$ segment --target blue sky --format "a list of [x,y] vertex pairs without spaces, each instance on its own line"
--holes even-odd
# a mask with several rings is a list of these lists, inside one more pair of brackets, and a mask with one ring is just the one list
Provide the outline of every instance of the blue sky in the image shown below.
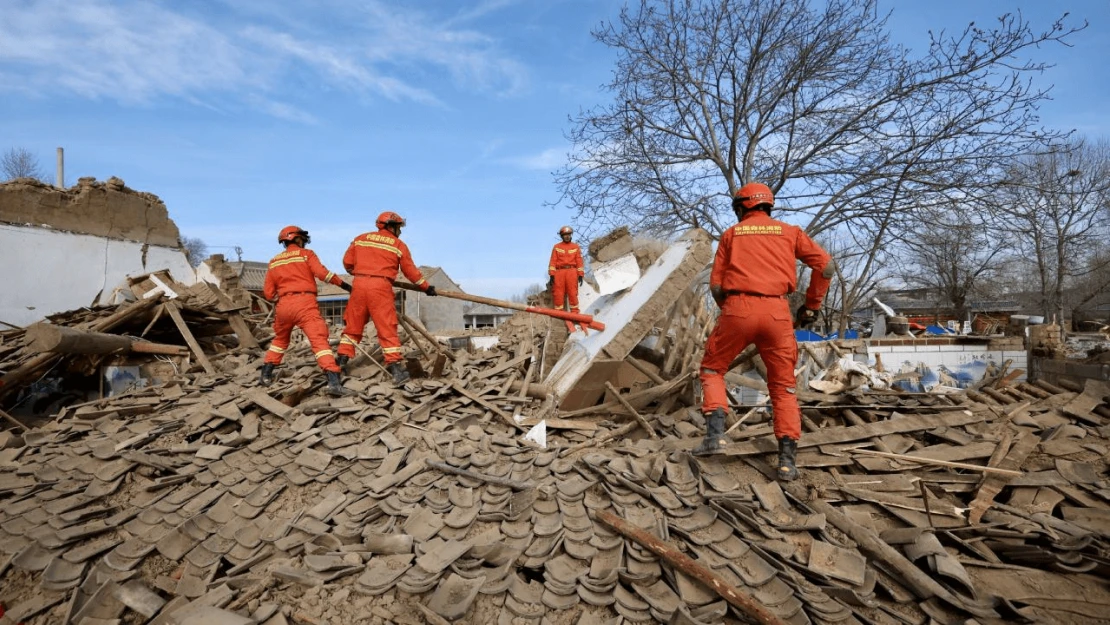
[[[54,148],[65,147],[67,185],[81,176],[124,178],[129,187],[160,195],[181,230],[234,259],[233,245],[243,247],[245,260],[266,260],[279,251],[275,238],[280,227],[294,223],[312,232],[313,247],[328,266],[341,271],[340,257],[353,236],[372,228],[375,215],[392,209],[409,219],[403,236],[419,264],[441,266],[469,292],[505,298],[544,280],[550,247],[571,213],[544,206],[558,197],[551,176],[567,152],[568,115],[603,102],[614,56],[590,37],[590,28],[617,15],[620,0],[355,1],[195,0],[186,3],[148,0],[5,0],[0,18],[0,151],[16,145],[33,151],[53,179]],[[1110,96],[1110,1],[1101,0],[1050,3],[1030,0],[884,1],[881,6],[893,9],[893,39],[919,51],[927,44],[926,29],[959,31],[971,20],[987,27],[998,14],[1017,9],[1041,25],[1067,11],[1092,25],[1072,39],[1073,47],[1045,49],[1044,58],[1058,65],[1036,81],[1054,86],[1055,100],[1043,109],[1044,123],[1098,137],[1109,135],[1106,104]]]

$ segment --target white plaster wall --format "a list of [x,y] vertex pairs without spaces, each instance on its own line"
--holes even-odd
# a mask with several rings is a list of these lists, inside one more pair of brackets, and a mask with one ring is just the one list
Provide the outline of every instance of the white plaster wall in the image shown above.
[[145,248],[141,243],[56,231],[40,227],[29,227],[0,224],[0,249],[6,261],[0,276],[0,320],[22,326],[38,321],[47,315],[99,303],[114,303],[116,289],[123,286],[127,277],[167,269],[175,280],[186,285],[195,283],[195,275],[182,250],[152,245]]
[[[908,345],[868,346],[868,365],[876,365],[876,354],[881,358],[884,370],[896,374],[901,373],[919,381],[922,390],[928,390],[939,384],[964,388],[981,379],[991,363],[998,369],[1008,360],[1012,361],[1007,371],[1023,370],[1028,372],[1027,351],[1015,351],[988,350],[986,345]],[[1017,380],[1027,379],[1024,372]],[[950,383],[955,378],[956,384]]]

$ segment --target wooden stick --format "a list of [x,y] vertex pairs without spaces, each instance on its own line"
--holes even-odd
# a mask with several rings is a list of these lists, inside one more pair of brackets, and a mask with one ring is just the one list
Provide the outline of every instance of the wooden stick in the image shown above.
[[560,452],[560,456],[565,456],[587,448],[599,446],[613,439],[626,435],[641,425],[637,422],[633,421],[623,425],[598,438],[585,441],[564,450]]
[[607,381],[604,385],[632,415],[639,423],[648,435],[653,439],[658,440],[658,436],[646,419],[635,410],[611,383]]
[[700,582],[707,588],[712,590],[729,603],[761,625],[786,625],[786,623],[755,598],[730,585],[711,570],[701,565],[668,543],[645,531],[628,523],[606,510],[600,510],[595,513],[597,519],[618,533],[651,551],[672,566]]
[[491,411],[504,421],[506,424],[515,429],[520,430],[524,429],[520,424],[516,423],[513,417],[482,398],[465,387],[458,379],[452,381],[451,385],[456,391],[487,409]]
[[0,417],[14,425],[21,428],[26,431],[30,431],[30,427],[29,427],[8,413],[0,409]]
[[1021,477],[1022,472],[965,463],[937,460],[900,454],[861,449],[851,449],[849,453],[865,454],[888,458],[901,461],[908,461],[923,464],[942,466],[1003,475],[1007,475],[1015,477]]
[[446,473],[467,477],[493,484],[508,487],[514,490],[526,490],[535,488],[535,484],[531,482],[521,482],[501,477],[493,476],[464,469],[460,469],[439,461],[427,460],[426,464],[430,467]]
[[449,360],[454,361],[457,357],[449,350],[444,348],[426,329],[418,320],[411,318],[403,314],[398,318],[409,325],[431,343],[433,347],[437,352],[446,356]]

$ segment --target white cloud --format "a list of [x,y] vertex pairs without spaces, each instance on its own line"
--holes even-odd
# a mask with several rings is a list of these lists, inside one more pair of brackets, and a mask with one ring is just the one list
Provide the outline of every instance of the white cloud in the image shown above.
[[127,104],[148,104],[166,96],[224,109],[212,102],[232,98],[276,117],[304,123],[318,121],[297,99],[305,94],[286,93],[287,85],[317,82],[334,89],[441,107],[442,75],[449,76],[457,89],[500,95],[517,93],[526,84],[526,68],[501,52],[495,39],[461,24],[504,6],[499,2],[483,4],[469,13],[449,16],[420,13],[382,2],[333,2],[321,8],[303,3],[267,3],[266,10],[206,5],[203,13],[194,5],[165,4],[144,0],[26,0],[4,8],[0,22],[0,70],[7,92],[43,95],[68,92],[92,99],[111,99]]
[[567,148],[549,148],[539,153],[520,157],[508,160],[509,162],[517,166],[525,169],[543,171],[552,171],[566,164],[567,154]]

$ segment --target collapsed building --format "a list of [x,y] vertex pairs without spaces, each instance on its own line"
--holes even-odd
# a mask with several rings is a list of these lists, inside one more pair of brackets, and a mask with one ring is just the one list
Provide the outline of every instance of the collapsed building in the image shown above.
[[[570,332],[565,322],[520,312],[501,325],[491,349],[455,349],[402,313],[401,329],[413,382],[394,388],[371,339],[350,364],[349,398],[329,398],[306,341],[294,341],[273,387],[257,386],[262,349],[271,337],[267,314],[211,283],[178,284],[170,271],[130,277],[126,303],[73,309],[35,325],[0,333],[0,407],[8,429],[0,435],[0,599],[7,622],[96,624],[399,623],[609,624],[626,623],[1093,623],[1102,621],[1110,599],[1110,484],[1107,473],[1110,387],[1097,380],[1029,380],[1011,362],[910,393],[893,385],[895,348],[923,354],[979,354],[987,343],[875,344],[852,340],[802,343],[797,392],[804,414],[797,483],[779,484],[769,464],[775,452],[758,354],[748,349],[734,361],[728,379],[734,409],[722,455],[690,456],[705,427],[698,405],[697,365],[716,314],[704,284],[713,246],[708,234],[695,229],[658,253],[644,254],[621,232],[592,247],[595,290],[583,298],[583,308],[607,329]],[[45,378],[79,379],[108,369],[134,374],[74,401],[19,415]],[[994,351],[1026,355],[1012,340]]]

